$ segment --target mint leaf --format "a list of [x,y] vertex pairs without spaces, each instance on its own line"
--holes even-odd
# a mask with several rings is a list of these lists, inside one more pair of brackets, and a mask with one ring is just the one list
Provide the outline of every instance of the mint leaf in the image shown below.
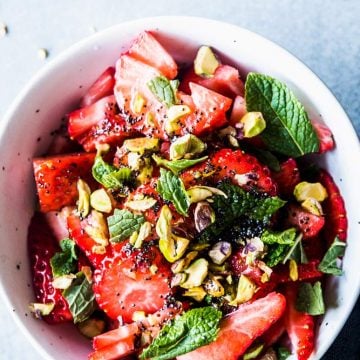
[[291,228],[281,232],[274,232],[265,230],[261,237],[262,242],[267,245],[267,255],[265,256],[265,260],[266,264],[270,267],[276,266],[278,264],[283,261],[290,249],[294,244],[296,236],[296,228]]
[[294,244],[285,258],[283,262],[284,264],[288,259],[292,259],[298,264],[304,264],[308,263],[308,259],[302,245],[302,235],[300,234],[295,240]]
[[158,166],[162,166],[167,168],[171,170],[173,173],[177,175],[179,173],[183,170],[201,162],[205,161],[208,157],[209,156],[205,156],[197,159],[188,159],[174,160],[170,161],[154,154],[154,155],[151,156]]
[[108,217],[107,220],[110,236],[110,242],[116,243],[124,240],[130,237],[134,232],[139,230],[141,226],[145,221],[145,218],[141,215],[137,215],[127,210],[123,209],[124,210],[115,209],[114,214]]
[[284,360],[288,359],[289,356],[291,356],[291,352],[287,348],[283,347],[279,347],[277,351],[277,354],[278,360]]
[[266,75],[254,73],[249,73],[246,80],[245,89],[246,102],[248,111],[260,111],[263,115],[266,121],[266,129],[262,132],[261,136],[270,150],[284,154],[288,156],[297,157],[309,153],[317,152],[319,148],[319,141],[306,112],[303,106],[288,87],[279,81]]
[[325,308],[322,291],[321,284],[318,280],[314,285],[305,282],[300,284],[299,291],[296,303],[296,308],[298,311],[307,313],[314,316],[321,315],[325,313]]
[[319,265],[318,268],[321,272],[338,276],[343,274],[343,273],[342,269],[338,267],[337,262],[338,259],[344,255],[346,246],[346,243],[341,241],[340,241],[337,236],[334,241],[330,247],[327,251]]
[[129,181],[131,177],[131,168],[123,167],[119,169],[112,165],[105,162],[101,156],[97,155],[94,162],[92,169],[92,174],[95,180],[107,188],[117,190],[123,188],[125,182]]
[[77,259],[75,248],[75,242],[69,238],[61,240],[60,245],[62,252],[57,252],[50,260],[50,264],[52,269],[53,277],[58,277],[69,274],[76,271]]
[[182,314],[182,315],[163,327],[158,336],[143,352],[140,356],[140,359],[165,360],[174,358],[181,355],[192,351],[200,347],[208,344],[215,340],[219,330],[219,322],[222,316],[222,312],[210,306],[208,307],[198,308],[190,310]]
[[65,289],[62,294],[66,300],[69,306],[69,309],[73,317],[74,323],[78,323],[86,320],[93,313],[97,306],[92,288],[92,284],[88,281],[85,275],[81,272],[77,274],[77,278],[73,281],[69,288]]
[[164,200],[171,201],[174,205],[178,213],[182,215],[187,216],[187,212],[189,208],[190,204],[190,200],[188,196],[183,183],[181,179],[170,171],[160,168],[160,177],[157,183],[157,190],[161,196]]
[[270,168],[271,170],[276,171],[280,171],[280,165],[279,161],[275,155],[269,151],[267,150],[261,149],[250,144],[243,143],[241,147],[244,151],[253,155],[262,163]]
[[179,80],[171,80],[169,81],[166,77],[162,76],[158,76],[148,82],[147,84],[152,93],[157,97],[159,101],[164,102],[167,107],[171,107],[171,106],[176,104],[176,95],[177,89],[179,85]]
[[[261,195],[248,192],[236,185],[228,183],[223,183],[217,187],[226,194],[227,198],[218,195],[213,197],[213,202],[211,206],[215,212],[215,217],[216,221],[205,229],[199,236],[197,240],[200,243],[209,243],[212,239],[216,239],[225,231],[231,228],[236,232],[237,224],[239,218],[249,218],[251,223],[256,223],[264,225],[268,223],[271,216],[273,214],[286,203],[286,202],[277,197],[264,197]],[[244,232],[241,228],[239,232]]]

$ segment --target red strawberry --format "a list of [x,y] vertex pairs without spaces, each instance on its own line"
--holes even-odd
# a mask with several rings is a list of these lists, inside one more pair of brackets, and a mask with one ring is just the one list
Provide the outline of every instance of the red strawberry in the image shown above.
[[320,231],[323,227],[325,223],[325,220],[323,216],[318,216],[306,211],[300,206],[292,204],[288,208],[288,215],[287,222],[289,226],[294,226],[303,233],[303,239],[308,239],[314,237],[319,234]]
[[112,344],[102,348],[88,355],[88,360],[112,360],[125,359],[125,357],[131,354],[135,351],[135,335],[133,335]]
[[94,161],[95,154],[89,153],[78,153],[74,154],[62,155],[52,157],[40,158],[34,159],[33,164],[37,190],[40,203],[41,212],[56,211],[65,206],[74,205],[78,197],[77,182],[80,177],[90,184],[94,181],[90,171]]
[[116,104],[114,96],[109,96],[99,100],[93,104],[74,111],[68,115],[68,131],[71,138],[76,140],[83,146],[86,151],[94,151],[96,143],[118,143],[131,135],[128,125],[122,116],[120,116],[117,112]]
[[279,172],[273,171],[272,174],[273,178],[278,185],[278,189],[281,196],[288,198],[292,196],[295,186],[301,181],[300,174],[297,164],[295,159],[291,158],[281,163]]
[[291,342],[293,350],[297,355],[298,360],[308,360],[314,349],[314,318],[310,315],[297,311],[295,307],[298,290],[297,285],[292,285],[287,287],[285,293],[287,304],[285,315],[285,327]]
[[147,31],[143,31],[136,39],[130,48],[127,53],[132,57],[158,70],[166,77],[170,79],[174,79],[177,75],[177,65],[172,57],[163,47],[157,40],[154,33]]
[[184,91],[185,93],[190,94],[191,87],[190,84],[195,83],[214,91],[227,97],[233,98],[236,96],[244,96],[244,84],[240,78],[239,71],[235,68],[231,66],[227,65],[219,65],[212,77],[203,77],[195,74],[193,67],[190,68],[183,78],[180,86],[180,90]]
[[[165,262],[159,250],[153,246],[143,246],[141,250],[135,249],[130,245],[123,249],[128,258],[121,260],[113,261],[111,265],[96,273],[94,287],[93,287],[99,307],[106,312],[109,317],[115,319],[121,316],[125,322],[131,322],[134,311],[144,311],[148,314],[153,313],[163,307],[166,302],[166,298],[171,292],[169,281],[171,274],[169,267]],[[150,269],[151,265],[158,267],[156,272]]]
[[285,328],[284,317],[283,315],[279,320],[274,323],[261,337],[261,340],[265,343],[265,347],[269,347],[279,341],[279,340],[285,332]]
[[28,245],[33,281],[33,285],[36,298],[36,302],[45,303],[53,303],[56,305],[50,315],[44,316],[44,320],[50,324],[54,324],[71,321],[72,317],[67,303],[61,293],[61,290],[54,288],[52,284],[53,279],[51,266],[50,265],[50,260],[55,254],[61,250],[50,229],[42,213],[36,212],[31,220],[31,221],[28,231]]
[[115,67],[108,67],[96,80],[91,86],[81,100],[80,107],[88,106],[109,95],[113,95],[113,90],[115,83],[114,75],[115,73]]
[[63,239],[67,237],[68,237],[68,233],[67,218],[69,214],[72,210],[74,208],[70,207],[64,207],[61,211],[57,212],[54,211],[48,212],[44,214],[46,221],[51,229],[54,236],[57,241],[59,242]]
[[245,100],[242,96],[238,95],[234,100],[233,105],[231,112],[230,119],[229,121],[230,125],[235,126],[247,112]]
[[[298,281],[319,280],[324,274],[318,270],[319,260],[312,260],[307,263],[303,264],[297,264],[298,272]],[[272,274],[271,278],[280,283],[287,282],[292,282],[289,275],[289,268],[288,264],[284,265],[279,265],[273,269],[274,273]]]
[[88,218],[81,220],[78,215],[71,214],[67,219],[67,224],[70,238],[74,240],[77,245],[84,253],[90,262],[95,268],[99,268],[103,262],[106,258],[111,256],[111,251],[109,244],[106,248],[106,253],[98,253],[94,252],[95,247],[98,245],[93,238],[92,238],[85,232],[85,228],[88,223]]
[[177,357],[178,360],[218,360],[221,353],[221,360],[237,360],[240,356],[244,354],[248,347],[252,344],[254,340],[260,336],[273,324],[281,317],[284,312],[286,304],[285,299],[282,294],[272,293],[263,298],[240,306],[239,309],[223,319],[220,325],[220,330],[216,340],[208,345],[199,348],[189,353]]
[[330,129],[323,123],[313,119],[312,118],[311,122],[319,140],[319,152],[322,153],[333,149],[335,145],[333,135]]
[[322,204],[324,213],[326,218],[326,221],[323,232],[327,242],[327,244],[331,244],[334,240],[336,236],[342,241],[346,241],[347,233],[347,228],[348,224],[344,200],[341,195],[338,187],[331,176],[323,169],[320,174],[320,181],[327,191],[328,195]]

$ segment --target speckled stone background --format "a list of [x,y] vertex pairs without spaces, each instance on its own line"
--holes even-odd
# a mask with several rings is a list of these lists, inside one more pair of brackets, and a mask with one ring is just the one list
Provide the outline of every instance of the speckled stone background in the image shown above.
[[[15,96],[32,75],[46,63],[47,59],[41,60],[38,54],[40,47],[49,50],[49,60],[77,41],[93,33],[94,29],[100,30],[123,21],[149,16],[164,15],[189,15],[207,17],[225,21],[245,27],[269,38],[287,49],[303,61],[325,82],[342,104],[352,121],[359,136],[360,130],[360,0],[240,0],[208,1],[137,0],[127,1],[105,0],[101,1],[89,0],[67,0],[57,1],[35,0],[0,0],[0,22],[8,26],[8,34],[0,39],[0,119]],[[38,360],[39,356],[15,326],[6,310],[0,306],[0,359],[13,360]],[[359,301],[349,320],[335,343],[323,359],[328,360],[360,360],[360,303]]]

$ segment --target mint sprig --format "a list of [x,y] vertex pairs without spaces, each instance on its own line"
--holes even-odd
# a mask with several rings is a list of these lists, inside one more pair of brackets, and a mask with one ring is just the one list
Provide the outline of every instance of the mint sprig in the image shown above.
[[147,85],[153,94],[157,97],[159,101],[163,102],[167,107],[171,107],[171,106],[176,104],[176,95],[177,89],[179,85],[179,80],[169,80],[163,76],[158,76],[153,79],[149,81]]
[[322,260],[318,266],[318,268],[322,273],[338,276],[343,274],[342,270],[337,264],[338,259],[344,255],[346,246],[346,243],[341,241],[336,237],[334,241],[330,247],[325,254]]
[[190,200],[183,183],[180,178],[170,171],[160,168],[160,177],[157,183],[157,190],[160,195],[164,200],[171,201],[179,214],[186,216],[190,205]]
[[75,242],[72,240],[67,238],[60,241],[60,246],[63,252],[58,252],[50,259],[50,263],[52,271],[54,277],[58,277],[69,274],[76,271],[77,260],[77,256],[75,248]]
[[95,310],[97,306],[92,288],[92,284],[88,280],[84,274],[81,272],[77,274],[77,277],[66,290],[62,293],[67,302],[69,306],[69,309],[73,317],[74,324],[85,321]]
[[314,285],[305,282],[300,284],[299,291],[296,303],[296,308],[298,311],[307,313],[314,316],[321,315],[325,313],[325,307],[321,285],[321,284],[318,280]]
[[162,166],[167,168],[171,170],[174,174],[178,175],[181,171],[185,169],[195,165],[206,160],[209,157],[205,156],[197,159],[187,159],[173,160],[171,161],[154,154],[154,155],[151,156],[158,166]]
[[249,73],[246,80],[245,89],[246,102],[248,111],[260,111],[263,115],[266,121],[266,129],[262,132],[261,136],[270,150],[289,156],[298,157],[310,153],[317,152],[319,148],[319,141],[306,112],[303,106],[288,87],[283,83],[275,79],[265,75],[256,73]]
[[183,354],[190,352],[200,347],[208,344],[215,340],[219,330],[219,323],[223,313],[218,310],[210,306],[208,307],[198,308],[190,310],[182,314],[182,315],[163,327],[158,336],[143,352],[140,356],[140,359],[165,360],[172,359]]
[[139,230],[141,226],[145,221],[144,216],[135,214],[125,209],[120,210],[115,208],[114,214],[108,217],[107,220],[110,236],[110,242],[116,243],[125,240],[131,236],[134,232]]

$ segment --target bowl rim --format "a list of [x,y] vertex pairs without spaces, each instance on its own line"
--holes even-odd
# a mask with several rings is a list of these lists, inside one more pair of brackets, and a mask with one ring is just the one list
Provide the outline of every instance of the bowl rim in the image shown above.
[[[48,75],[55,68],[85,48],[97,41],[107,37],[110,34],[126,27],[135,28],[141,25],[145,28],[148,23],[165,23],[168,21],[179,21],[199,23],[203,26],[216,27],[225,27],[230,31],[241,32],[250,36],[265,44],[269,45],[277,51],[281,53],[298,66],[317,82],[322,92],[333,98],[333,104],[342,115],[348,121],[341,125],[346,127],[346,131],[354,137],[357,141],[357,149],[353,150],[358,153],[360,159],[360,145],[359,138],[349,117],[344,109],[335,95],[318,76],[303,61],[286,49],[275,42],[253,31],[232,23],[203,17],[193,16],[175,16],[177,15],[168,16],[164,15],[147,17],[122,22],[108,27],[94,34],[85,37],[63,50],[40,69],[29,80],[11,103],[0,122],[0,145],[6,132],[17,109],[21,104],[24,98],[30,93],[37,83],[41,83]],[[36,351],[44,358],[52,359],[52,357],[41,345],[41,344],[25,325],[18,314],[12,311],[13,307],[1,280],[0,283],[0,295],[4,302],[15,323]],[[344,316],[335,329],[329,338],[329,346],[316,355],[321,357],[325,354],[341,331],[349,317],[358,299],[360,292],[360,281],[356,294],[350,302],[350,306],[343,312]]]

